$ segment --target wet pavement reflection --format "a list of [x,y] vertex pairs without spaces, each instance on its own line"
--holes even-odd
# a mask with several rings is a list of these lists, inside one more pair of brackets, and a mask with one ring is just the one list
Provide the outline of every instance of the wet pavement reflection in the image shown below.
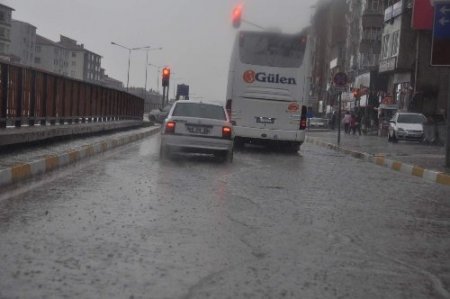
[[209,156],[178,156],[168,161],[159,161],[159,137],[155,136],[122,148],[88,163],[58,172],[51,180],[30,190],[3,197],[0,201],[0,298],[261,298],[449,298],[450,282],[450,188],[398,173],[312,145],[303,145],[300,154],[289,154],[257,147],[250,147],[236,152],[233,164],[222,163]]

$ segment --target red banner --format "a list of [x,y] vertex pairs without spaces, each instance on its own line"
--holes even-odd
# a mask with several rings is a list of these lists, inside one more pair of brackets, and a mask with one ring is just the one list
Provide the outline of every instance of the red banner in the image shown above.
[[412,28],[416,30],[431,30],[433,26],[433,18],[434,10],[431,4],[431,0],[414,0],[413,13],[412,24]]

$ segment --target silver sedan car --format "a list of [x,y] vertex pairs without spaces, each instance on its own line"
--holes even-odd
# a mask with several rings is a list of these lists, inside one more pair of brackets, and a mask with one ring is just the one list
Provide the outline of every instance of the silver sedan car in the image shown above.
[[232,125],[224,107],[217,103],[187,100],[176,101],[163,124],[162,130],[160,152],[160,156],[163,160],[168,157],[173,153],[190,153],[213,154],[224,161],[232,162],[233,158],[233,134]]

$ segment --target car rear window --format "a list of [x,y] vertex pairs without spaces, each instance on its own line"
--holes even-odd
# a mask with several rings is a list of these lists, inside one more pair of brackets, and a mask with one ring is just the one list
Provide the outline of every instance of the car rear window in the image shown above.
[[403,115],[399,115],[398,118],[397,122],[402,123],[421,123],[425,122],[426,119],[422,115],[410,114],[407,114]]
[[172,114],[174,116],[193,117],[211,119],[226,120],[226,116],[223,107],[216,105],[200,103],[177,103],[174,110]]

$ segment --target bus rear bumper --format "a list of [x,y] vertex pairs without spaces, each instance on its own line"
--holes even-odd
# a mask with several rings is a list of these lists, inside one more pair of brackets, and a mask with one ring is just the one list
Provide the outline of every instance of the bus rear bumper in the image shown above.
[[301,144],[305,141],[305,130],[297,130],[293,131],[285,130],[277,130],[261,129],[246,127],[237,126],[233,126],[234,134],[235,132],[235,137],[250,140],[254,139],[255,140],[259,140],[264,141],[262,140],[273,141],[280,141],[297,142]]

